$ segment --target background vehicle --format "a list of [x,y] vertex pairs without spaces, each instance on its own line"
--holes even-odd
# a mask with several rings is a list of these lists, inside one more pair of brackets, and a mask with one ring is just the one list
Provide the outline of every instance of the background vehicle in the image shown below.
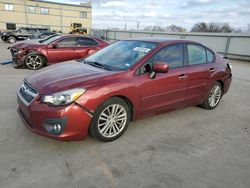
[[62,140],[77,140],[85,138],[89,133],[95,138],[104,141],[113,141],[122,135],[125,131],[130,121],[149,115],[162,113],[192,105],[200,105],[207,109],[214,109],[219,103],[221,98],[228,90],[230,86],[232,77],[230,64],[210,49],[199,43],[185,40],[173,40],[161,38],[141,38],[143,39],[126,40],[117,42],[107,47],[84,59],[83,63],[63,63],[59,65],[46,68],[37,72],[23,81],[18,94],[19,113],[21,117],[27,124],[29,129],[38,134]]
[[15,68],[19,67],[24,65],[26,68],[35,70],[47,65],[75,59],[80,59],[89,55],[108,45],[108,43],[100,39],[96,38],[79,36],[80,35],[71,35],[53,35],[52,36],[42,40],[31,40],[18,43],[10,47],[10,51],[12,56],[12,63]]
[[24,40],[28,38],[29,36],[33,36],[33,35],[41,33],[46,32],[49,30],[45,28],[36,28],[26,27],[22,27],[14,31],[10,31],[1,33],[1,39],[6,42],[8,42],[12,44],[19,40]]

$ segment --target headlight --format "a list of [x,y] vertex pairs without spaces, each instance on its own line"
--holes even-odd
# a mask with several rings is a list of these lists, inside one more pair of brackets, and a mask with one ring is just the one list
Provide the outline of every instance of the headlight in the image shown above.
[[55,106],[60,106],[67,105],[73,102],[81,96],[86,91],[85,89],[77,88],[75,89],[73,89],[60,92],[49,95],[46,95],[42,97],[41,101],[44,103]]
[[17,54],[21,54],[25,53],[25,50],[22,49],[18,51]]

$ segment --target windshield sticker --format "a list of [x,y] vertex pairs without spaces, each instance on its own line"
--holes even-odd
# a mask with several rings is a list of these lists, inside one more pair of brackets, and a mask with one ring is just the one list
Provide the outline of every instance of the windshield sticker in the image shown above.
[[150,49],[148,48],[140,47],[136,47],[132,50],[135,51],[142,52],[146,53],[150,51]]

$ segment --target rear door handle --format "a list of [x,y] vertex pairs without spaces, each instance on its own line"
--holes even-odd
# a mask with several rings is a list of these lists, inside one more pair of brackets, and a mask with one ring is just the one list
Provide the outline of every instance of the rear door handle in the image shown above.
[[181,74],[178,78],[179,80],[183,80],[183,79],[187,78],[187,75],[183,74]]
[[210,73],[214,72],[214,68],[210,68],[209,71]]

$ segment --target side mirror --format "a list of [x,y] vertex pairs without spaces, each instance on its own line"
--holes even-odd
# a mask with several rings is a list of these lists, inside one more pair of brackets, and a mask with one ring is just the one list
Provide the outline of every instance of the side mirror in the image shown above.
[[157,72],[158,73],[167,73],[169,69],[168,63],[167,65],[165,62],[157,62],[153,64],[153,69],[151,73],[150,74],[150,78],[153,79],[155,78]]

